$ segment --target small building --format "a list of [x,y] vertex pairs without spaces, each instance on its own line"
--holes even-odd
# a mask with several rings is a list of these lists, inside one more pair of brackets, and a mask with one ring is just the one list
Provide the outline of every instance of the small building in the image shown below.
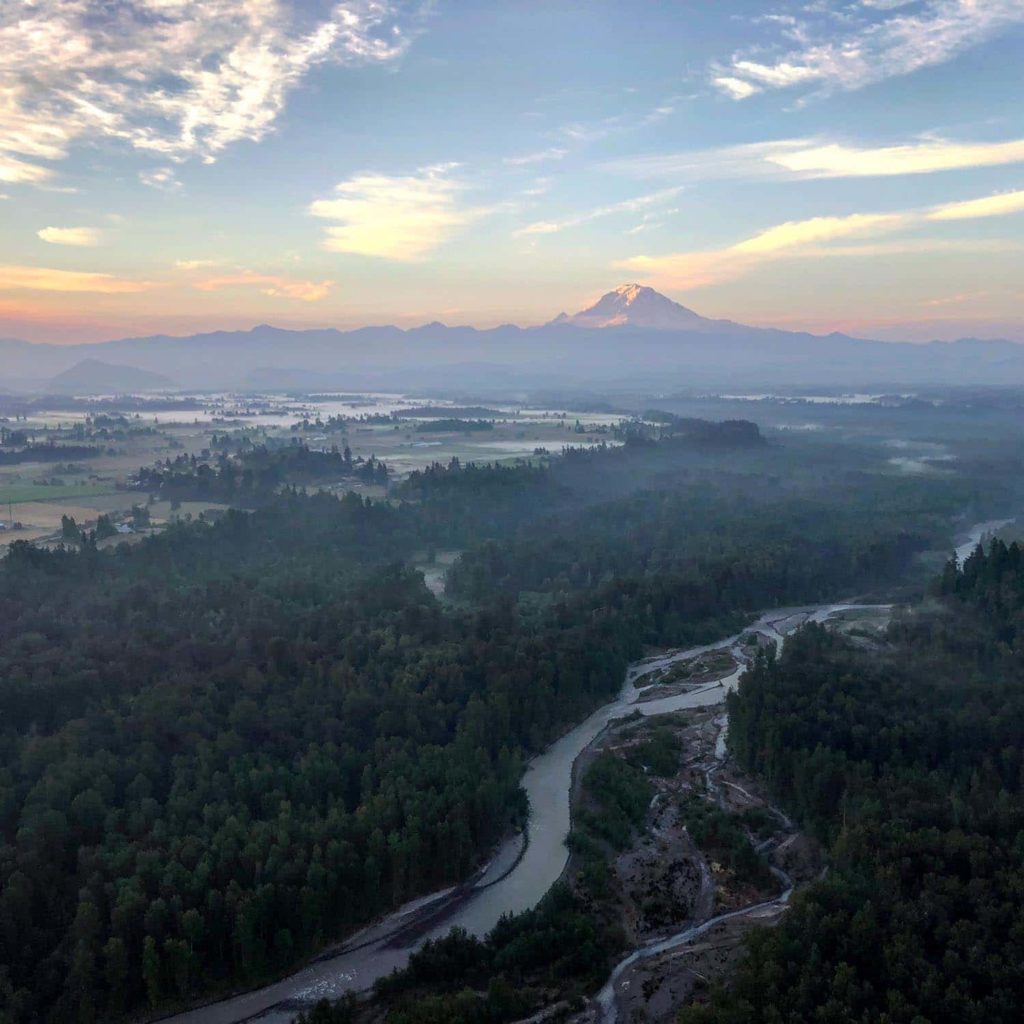
[[128,523],[119,523],[115,528],[117,533],[123,535],[133,534],[135,531],[132,525]]

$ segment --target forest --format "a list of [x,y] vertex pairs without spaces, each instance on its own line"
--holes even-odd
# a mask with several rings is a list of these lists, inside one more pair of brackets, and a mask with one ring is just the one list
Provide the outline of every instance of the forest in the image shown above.
[[[0,571],[0,1022],[108,1021],[165,1009],[272,977],[384,911],[465,876],[526,812],[519,783],[524,760],[618,689],[626,666],[649,644],[682,643],[741,623],[768,600],[809,600],[887,584],[913,567],[918,552],[947,543],[951,513],[973,497],[960,482],[875,477],[829,452],[819,458],[745,442],[709,453],[689,440],[668,439],[568,454],[545,466],[437,466],[395,486],[389,500],[306,492],[287,482],[251,512],[232,511],[217,522],[182,522],[137,544],[103,552],[88,535],[72,548],[47,551],[16,542]],[[452,600],[439,602],[409,565],[425,549],[453,544],[465,552],[451,575]]]
[[778,928],[757,933],[733,986],[710,993],[706,1004],[683,1011],[682,1024],[744,1024],[819,1021],[909,1024],[955,1020],[972,1024],[1018,1021],[1024,982],[1024,694],[1024,550],[995,540],[987,550],[978,549],[960,566],[951,561],[933,587],[931,600],[896,618],[882,651],[871,651],[810,625],[788,644],[781,660],[763,659],[730,698],[730,745],[741,765],[762,775],[782,803],[831,847],[828,878],[795,897],[791,911]]
[[237,445],[233,459],[223,450],[211,461],[183,454],[140,469],[134,480],[138,488],[168,500],[207,500],[249,508],[272,501],[284,485],[307,486],[344,481],[388,485],[388,466],[372,456],[368,459],[354,457],[346,444],[340,451],[335,444],[328,450],[312,449],[294,440],[290,445],[278,447],[263,445]]

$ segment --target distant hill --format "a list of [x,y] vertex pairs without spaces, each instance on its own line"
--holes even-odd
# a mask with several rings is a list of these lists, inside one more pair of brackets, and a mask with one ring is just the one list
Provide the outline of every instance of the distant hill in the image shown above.
[[161,374],[131,366],[111,364],[89,357],[50,379],[46,388],[50,393],[68,395],[76,394],[87,395],[115,393],[173,390],[178,386],[172,379]]
[[690,388],[760,391],[784,387],[892,391],[947,385],[1024,385],[1024,345],[1002,340],[910,343],[872,341],[835,333],[826,336],[757,327],[707,318],[642,285],[626,285],[606,294],[589,308],[536,327],[501,326],[484,330],[430,323],[406,331],[395,326],[373,326],[347,331],[333,329],[287,330],[263,324],[246,331],[219,331],[181,337],[163,335],[65,347],[0,339],[0,386],[41,391],[47,382],[76,393],[105,393],[169,388],[256,390],[289,389],[394,390],[425,394],[469,392],[481,397],[555,388],[612,392]]

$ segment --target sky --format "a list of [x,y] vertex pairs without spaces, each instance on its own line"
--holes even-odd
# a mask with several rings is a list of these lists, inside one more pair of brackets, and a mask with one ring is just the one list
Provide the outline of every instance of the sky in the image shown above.
[[1024,338],[1024,0],[587,1],[514,0],[7,0],[0,7],[0,336],[63,343],[274,324],[287,327],[356,326],[369,323],[532,324],[580,309],[623,282],[648,284],[706,316],[825,333],[834,330],[883,339]]

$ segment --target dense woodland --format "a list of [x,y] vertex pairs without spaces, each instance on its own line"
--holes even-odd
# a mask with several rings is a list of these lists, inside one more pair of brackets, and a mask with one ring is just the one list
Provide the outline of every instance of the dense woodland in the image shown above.
[[305,444],[293,443],[287,446],[243,445],[232,456],[223,451],[211,462],[192,455],[180,455],[139,470],[134,481],[137,487],[167,500],[206,500],[248,508],[272,502],[284,486],[312,486],[343,482],[387,485],[388,467],[372,456],[368,459],[353,456],[347,445],[341,450],[335,445],[328,450],[311,449]]
[[[401,483],[389,502],[300,492],[289,479],[253,513],[232,512],[216,523],[181,523],[132,547],[101,552],[88,537],[73,550],[43,551],[19,542],[0,566],[0,1022],[95,1021],[156,1010],[269,977],[392,906],[462,877],[525,812],[518,783],[524,759],[618,689],[625,666],[649,643],[678,643],[734,625],[768,601],[810,599],[883,584],[909,568],[918,550],[946,542],[950,513],[973,497],[957,482],[873,477],[861,466],[764,447],[703,448],[671,439],[568,455],[544,467],[437,467]],[[456,603],[438,603],[409,564],[423,550],[447,544],[466,549],[452,582]],[[565,915],[557,893],[537,920]],[[533,924],[509,923],[526,947]]]
[[102,454],[103,449],[92,445],[58,444],[51,441],[44,443],[30,443],[19,446],[13,442],[8,445],[0,447],[0,465],[13,465],[25,463],[56,462],[64,462],[70,460],[94,458]]
[[714,992],[709,1005],[684,1012],[683,1024],[802,1024],[807,1021],[901,1024],[948,1021],[994,1024],[1019,1020],[1024,977],[1024,550],[997,542],[971,555],[962,568],[950,563],[935,587],[935,600],[894,623],[886,651],[871,653],[818,627],[806,627],[787,647],[781,661],[765,660],[747,675],[730,704],[730,743],[741,764],[765,777],[779,799],[832,847],[828,879],[797,896],[782,926],[753,936],[751,953],[730,990]]

